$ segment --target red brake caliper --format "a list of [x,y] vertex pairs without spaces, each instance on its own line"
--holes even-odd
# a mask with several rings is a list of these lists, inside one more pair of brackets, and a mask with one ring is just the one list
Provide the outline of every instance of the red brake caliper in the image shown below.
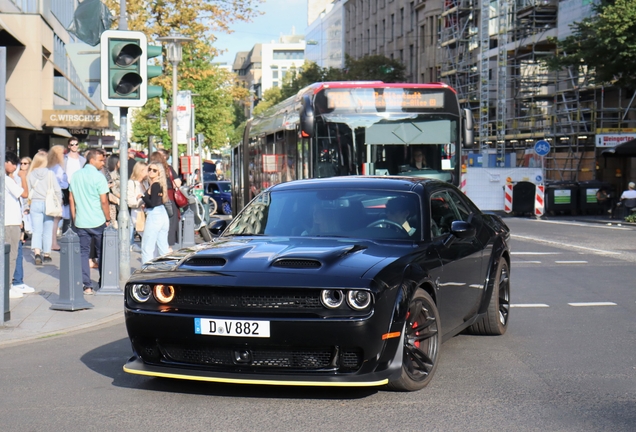
[[[414,346],[417,348],[421,347],[420,346],[420,341],[418,340],[414,342]],[[414,322],[412,326],[412,328],[417,328],[417,322]],[[419,332],[415,332],[415,335],[418,336],[419,336]]]

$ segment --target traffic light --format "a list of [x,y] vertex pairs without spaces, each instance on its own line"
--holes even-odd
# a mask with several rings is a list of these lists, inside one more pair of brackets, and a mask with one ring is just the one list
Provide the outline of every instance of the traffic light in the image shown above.
[[102,33],[101,38],[101,98],[104,105],[118,107],[140,107],[145,105],[148,97],[156,97],[161,96],[162,89],[158,86],[148,86],[148,79],[162,74],[162,68],[158,66],[148,66],[147,59],[161,55],[161,47],[148,46],[146,37],[143,32],[131,31],[109,30]]

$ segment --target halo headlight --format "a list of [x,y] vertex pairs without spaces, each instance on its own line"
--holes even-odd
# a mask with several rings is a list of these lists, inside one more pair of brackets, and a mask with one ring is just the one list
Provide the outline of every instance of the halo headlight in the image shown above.
[[321,301],[324,306],[330,309],[335,309],[341,306],[344,300],[344,296],[342,290],[322,290],[321,295]]
[[168,303],[174,299],[175,291],[173,286],[169,285],[156,285],[154,288],[154,295],[157,301],[164,304]]
[[142,284],[134,284],[131,289],[131,295],[136,302],[143,303],[147,302],[149,300],[152,293],[152,289],[150,285]]
[[347,303],[352,309],[357,310],[362,310],[368,307],[371,303],[372,296],[370,292],[362,290],[350,290],[347,294]]

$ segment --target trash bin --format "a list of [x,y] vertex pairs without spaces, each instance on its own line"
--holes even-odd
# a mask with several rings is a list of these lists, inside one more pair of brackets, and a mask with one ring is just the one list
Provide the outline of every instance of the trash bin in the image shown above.
[[10,283],[11,281],[9,273],[10,257],[10,244],[5,243],[4,266],[5,269],[4,274],[4,322],[10,321],[10,299],[9,294],[11,286]]
[[534,214],[534,210],[536,187],[534,183],[524,181],[516,183],[513,187],[512,213],[519,215],[526,214]]
[[581,214],[598,214],[604,209],[604,204],[599,202],[597,198],[597,193],[601,187],[609,188],[606,190],[611,190],[611,186],[598,180],[593,180],[589,181],[584,181],[579,183],[579,194],[578,207]]
[[553,214],[559,214],[568,213],[574,215],[577,211],[579,188],[578,184],[574,182],[565,182],[551,182],[546,184],[546,212]]

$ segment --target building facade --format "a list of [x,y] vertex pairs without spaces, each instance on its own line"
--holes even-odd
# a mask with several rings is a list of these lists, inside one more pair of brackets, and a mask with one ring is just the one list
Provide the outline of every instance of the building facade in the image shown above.
[[309,25],[306,31],[306,39],[305,60],[315,63],[321,67],[326,68],[342,68],[345,66],[344,45],[344,29],[345,9],[343,0],[336,0],[325,5],[325,8]]
[[[71,23],[78,0],[0,0],[0,46],[6,47],[7,57],[6,105],[7,149],[30,157],[41,148],[47,148],[56,143],[64,144],[75,128],[84,131],[107,128],[109,123],[108,111],[103,111],[95,85],[82,79],[77,71],[85,69],[74,64],[67,48],[79,42],[66,29]],[[95,51],[99,48],[88,47]]]

